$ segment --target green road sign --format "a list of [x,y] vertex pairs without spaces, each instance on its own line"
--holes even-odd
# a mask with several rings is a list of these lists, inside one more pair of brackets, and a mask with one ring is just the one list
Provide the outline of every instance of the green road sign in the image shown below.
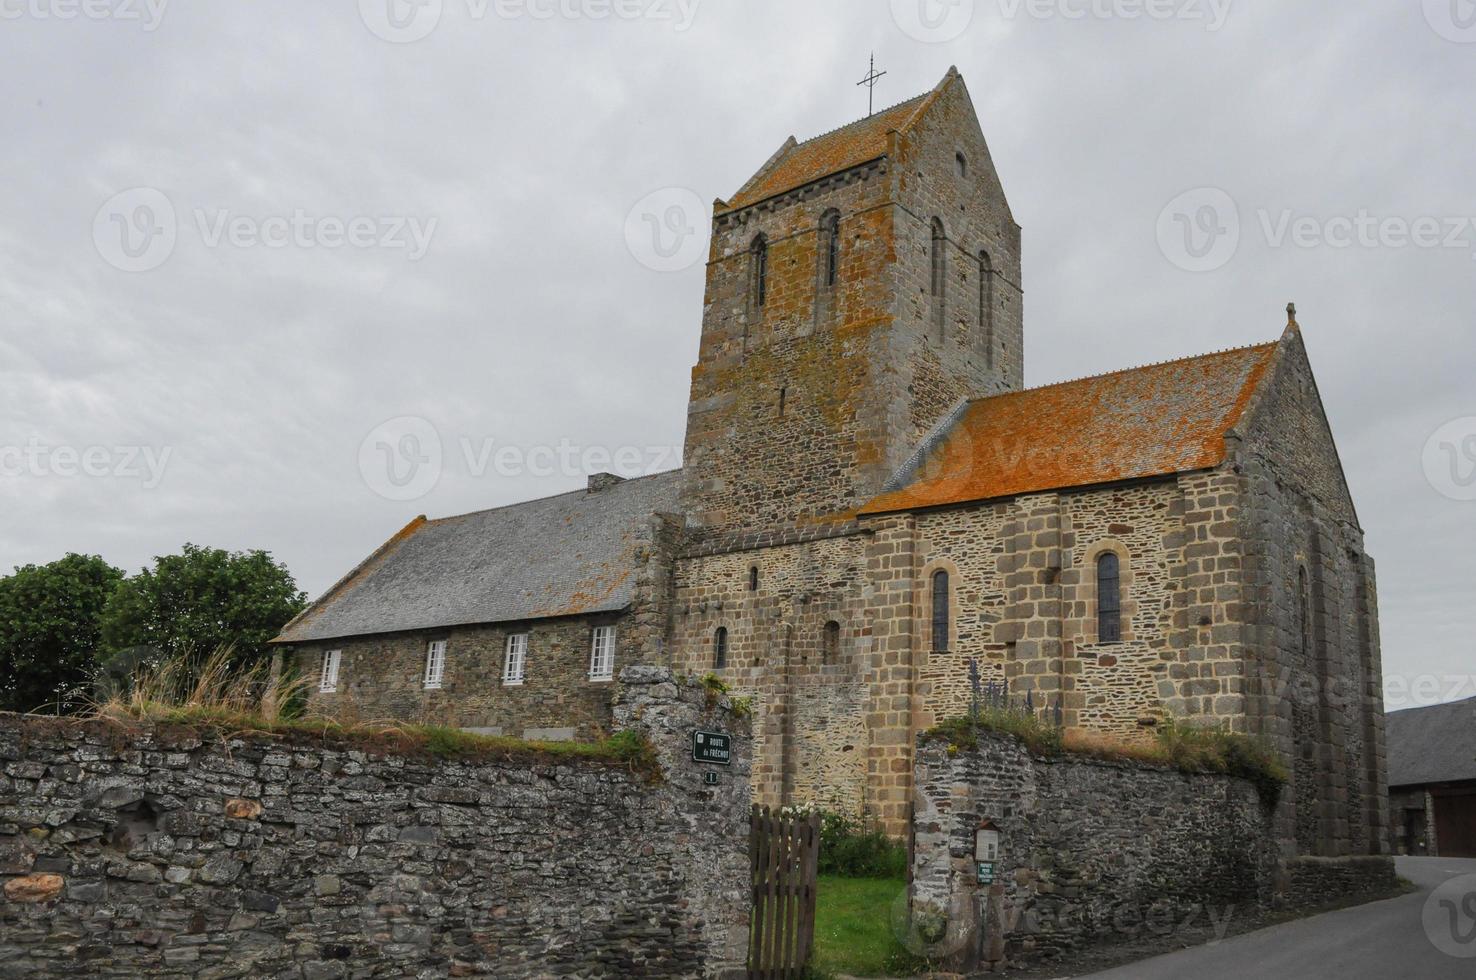
[[720,765],[731,765],[731,744],[729,734],[697,731],[693,733],[693,762]]

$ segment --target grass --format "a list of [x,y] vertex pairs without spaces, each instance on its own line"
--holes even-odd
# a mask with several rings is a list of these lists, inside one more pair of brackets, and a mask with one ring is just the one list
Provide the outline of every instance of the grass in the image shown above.
[[1158,726],[1153,741],[1128,741],[1097,732],[1074,730],[1064,732],[1030,714],[1006,709],[987,709],[980,712],[977,724],[966,717],[948,719],[924,734],[923,739],[947,742],[951,753],[978,748],[978,731],[991,731],[1016,737],[1035,754],[1046,757],[1075,756],[1173,767],[1187,773],[1221,773],[1243,778],[1255,785],[1265,805],[1273,807],[1290,775],[1272,747],[1263,739],[1203,726],[1187,724],[1170,719]]
[[143,723],[213,732],[223,737],[244,734],[261,734],[288,739],[313,741],[386,754],[475,763],[506,761],[547,762],[586,761],[622,768],[651,782],[664,778],[653,745],[641,734],[625,730],[599,742],[539,742],[476,734],[447,726],[382,722],[346,722],[303,714],[308,684],[304,678],[272,674],[267,665],[245,666],[234,663],[231,650],[223,649],[203,659],[182,658],[147,666],[137,673],[128,689],[90,706],[86,717],[122,727]]
[[847,975],[863,977],[911,976],[926,968],[926,963],[909,953],[894,933],[892,923],[894,906],[900,896],[905,896],[907,882],[900,878],[849,878],[822,875],[818,880],[814,948],[810,972],[820,977]]

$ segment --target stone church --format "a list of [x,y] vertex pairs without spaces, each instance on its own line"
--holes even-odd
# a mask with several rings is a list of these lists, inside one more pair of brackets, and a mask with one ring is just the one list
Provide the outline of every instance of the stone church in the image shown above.
[[343,717],[423,720],[538,739],[595,738],[607,727],[621,667],[648,662],[718,677],[756,702],[755,797],[762,802],[815,801],[906,832],[915,732],[969,710],[971,673],[1059,710],[1064,726],[1144,739],[1169,718],[1268,736],[1294,772],[1276,819],[1288,850],[1321,855],[1384,853],[1388,845],[1375,575],[1295,317],[1272,343],[1025,389],[1021,238],[963,79],[952,69],[931,92],[803,143],[789,138],[735,195],[715,202],[699,358],[692,372],[683,469],[628,481],[601,474],[576,493],[406,526],[287,627],[277,641],[313,679],[313,707]]

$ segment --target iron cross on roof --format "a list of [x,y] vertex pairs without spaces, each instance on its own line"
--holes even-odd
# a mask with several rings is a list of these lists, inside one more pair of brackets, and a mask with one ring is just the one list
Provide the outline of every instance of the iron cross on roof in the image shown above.
[[868,87],[868,117],[874,113],[874,90],[877,83],[887,72],[877,72],[875,68],[874,51],[871,55],[869,73],[857,85],[864,85]]

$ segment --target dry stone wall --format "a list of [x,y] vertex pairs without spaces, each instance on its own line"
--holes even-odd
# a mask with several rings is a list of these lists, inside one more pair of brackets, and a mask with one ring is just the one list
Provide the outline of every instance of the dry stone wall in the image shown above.
[[[0,977],[276,977],[312,980],[353,977],[689,977],[741,975],[747,942],[750,739],[725,701],[658,668],[631,667],[614,713],[620,725],[650,737],[665,776],[655,782],[610,761],[512,755],[448,761],[374,751],[369,745],[304,737],[219,736],[183,728],[139,727],[0,716]],[[699,727],[733,733],[733,765],[710,787],[690,759],[690,732]]]
[[[1172,929],[1187,923],[1210,927],[1271,901],[1278,887],[1278,847],[1271,815],[1250,783],[1226,776],[1194,775],[1142,764],[1073,758],[1039,759],[1012,737],[982,732],[977,749],[957,749],[936,740],[919,745],[916,774],[912,906],[933,956],[964,968],[1019,966],[1080,948],[1129,941],[1147,930]],[[981,883],[975,858],[976,831],[987,822],[1001,835],[992,884]]]

